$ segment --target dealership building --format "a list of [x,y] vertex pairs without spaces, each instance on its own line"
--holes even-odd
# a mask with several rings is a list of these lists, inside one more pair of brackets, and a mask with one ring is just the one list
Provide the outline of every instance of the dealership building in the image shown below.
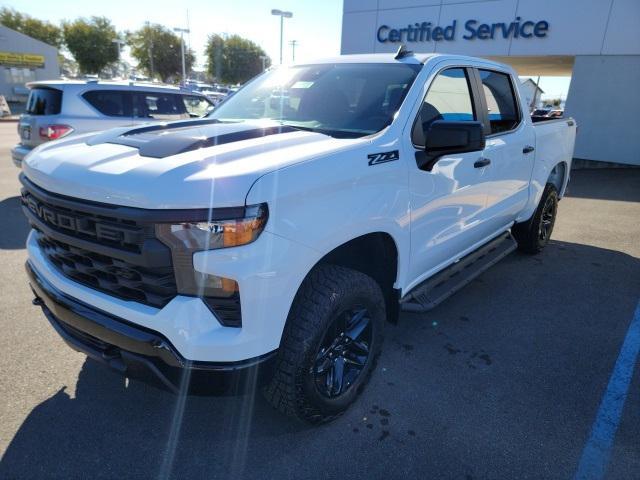
[[341,50],[343,54],[389,52],[395,52],[402,43],[415,53],[451,53],[484,57],[509,64],[522,76],[572,76],[565,107],[565,115],[575,117],[579,126],[574,157],[580,159],[640,165],[640,149],[637,144],[640,128],[640,0],[344,0]]
[[24,83],[39,80],[47,80],[59,78],[60,72],[58,61],[58,52],[55,47],[8,28],[0,24],[0,94],[9,102],[25,102],[29,92]]

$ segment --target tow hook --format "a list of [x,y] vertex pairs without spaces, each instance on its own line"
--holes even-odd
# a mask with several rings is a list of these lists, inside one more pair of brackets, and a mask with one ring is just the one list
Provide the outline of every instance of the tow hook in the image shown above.
[[36,306],[40,306],[44,303],[43,302],[40,298],[36,297],[32,299],[32,304]]

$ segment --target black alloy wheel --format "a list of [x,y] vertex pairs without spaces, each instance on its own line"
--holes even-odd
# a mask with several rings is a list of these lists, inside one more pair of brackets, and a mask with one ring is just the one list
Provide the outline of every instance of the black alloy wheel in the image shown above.
[[343,312],[332,322],[324,336],[316,355],[312,370],[316,387],[319,393],[328,398],[335,398],[346,392],[356,381],[366,366],[369,359],[372,336],[372,323],[368,311],[363,307],[358,307]]
[[539,238],[541,242],[547,242],[552,232],[555,220],[557,203],[556,199],[552,196],[548,196],[543,207],[539,229]]

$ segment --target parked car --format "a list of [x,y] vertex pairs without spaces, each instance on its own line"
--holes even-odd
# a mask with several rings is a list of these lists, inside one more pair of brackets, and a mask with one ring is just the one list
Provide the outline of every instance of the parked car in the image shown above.
[[533,255],[547,246],[569,177],[576,130],[572,118],[533,125],[519,92],[518,75],[508,66],[487,60],[451,55],[414,56],[402,53],[344,56],[311,64],[277,68],[256,77],[204,119],[114,130],[44,145],[23,163],[23,209],[33,228],[27,239],[27,270],[36,300],[57,332],[74,348],[128,375],[144,366],[175,392],[194,374],[206,372],[260,373],[266,398],[281,412],[315,424],[337,417],[358,397],[373,371],[382,348],[386,322],[397,322],[400,309],[426,312],[517,248]]
[[549,109],[536,109],[532,111],[531,116],[534,117],[547,117],[551,110]]
[[12,150],[12,158],[16,166],[20,166],[22,160],[33,148],[48,141],[62,138],[68,135],[103,130],[119,126],[130,126],[149,122],[196,118],[206,115],[213,107],[214,103],[205,96],[196,92],[183,91],[176,87],[128,82],[90,81],[43,81],[28,83],[27,86],[30,90],[25,112],[20,118],[18,125],[19,142]]
[[560,109],[536,109],[531,113],[531,117],[533,122],[545,121],[546,120],[563,118],[564,114],[564,111]]

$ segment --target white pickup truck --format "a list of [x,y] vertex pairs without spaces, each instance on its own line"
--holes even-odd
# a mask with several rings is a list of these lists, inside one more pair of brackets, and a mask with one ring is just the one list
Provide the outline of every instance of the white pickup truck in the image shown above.
[[215,372],[259,372],[267,399],[280,411],[315,424],[339,416],[356,398],[372,373],[381,350],[386,321],[396,322],[401,309],[426,312],[517,247],[530,254],[542,250],[552,233],[557,207],[569,178],[576,126],[571,118],[533,124],[519,94],[517,77],[510,67],[481,59],[450,55],[417,56],[401,50],[397,54],[342,56],[309,64],[273,69],[255,78],[204,119],[118,129],[59,140],[38,147],[24,159],[21,175],[23,208],[33,228],[29,235],[27,270],[35,298],[56,330],[72,347],[129,375],[142,369],[153,372],[168,388],[182,392],[189,377]]

